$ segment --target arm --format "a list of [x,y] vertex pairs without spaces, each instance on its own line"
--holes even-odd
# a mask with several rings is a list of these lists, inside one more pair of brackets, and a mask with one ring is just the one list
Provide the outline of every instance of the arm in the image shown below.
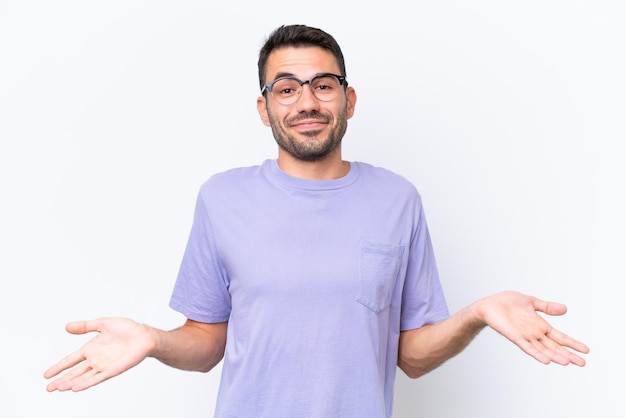
[[553,328],[544,318],[537,314],[538,311],[550,315],[563,315],[567,311],[566,306],[558,303],[543,301],[531,296],[508,291],[483,298],[463,309],[441,322],[416,329],[401,332],[398,365],[410,378],[417,378],[433,370],[449,359],[460,353],[484,327],[489,326],[515,344],[528,354],[542,363],[547,364],[552,362],[563,365],[574,364],[580,366],[585,366],[585,360],[570,349],[580,353],[588,353],[589,349],[582,343]]
[[187,320],[183,326],[171,331],[165,331],[141,324],[126,318],[103,318],[95,320],[72,322],[66,326],[67,331],[73,334],[84,334],[90,332],[99,333],[78,350],[63,359],[48,369],[43,376],[48,379],[54,377],[67,369],[67,372],[47,385],[47,391],[81,391],[118,375],[135,366],[148,357],[153,357],[168,365],[185,370],[209,371],[222,359],[225,347],[227,323],[208,324]]

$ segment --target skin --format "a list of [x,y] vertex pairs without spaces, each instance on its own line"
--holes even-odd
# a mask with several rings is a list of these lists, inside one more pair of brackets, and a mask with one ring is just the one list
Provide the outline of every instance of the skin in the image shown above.
[[[416,329],[401,332],[397,365],[410,377],[416,378],[426,374],[463,350],[487,326],[491,327],[539,362],[584,366],[586,361],[579,355],[590,352],[586,345],[553,328],[538,312],[548,315],[564,315],[568,309],[560,303],[544,301],[518,292],[507,291],[483,298],[462,309],[443,321]],[[168,331],[162,330],[124,318],[101,318],[95,320],[71,322],[65,328],[71,334],[97,333],[86,344],[51,367],[43,374],[46,379],[56,378],[47,385],[47,391],[81,391],[114,377],[135,366],[149,356],[175,368],[207,372],[222,360],[225,351],[227,323],[209,324],[188,320],[179,328]],[[319,102],[305,84],[300,100],[290,106],[279,105],[271,96],[257,98],[257,108],[263,124],[271,127],[278,145],[278,165],[288,174],[307,179],[326,180],[344,177],[350,168],[349,163],[341,159],[341,141],[349,119],[353,116],[357,95],[351,86],[331,102]],[[322,72],[339,73],[338,65],[333,55],[318,47],[282,48],[271,53],[267,65],[267,82],[285,74],[291,74],[303,80]]]
[[128,318],[101,318],[93,320],[71,322],[66,325],[67,332],[78,335],[93,332],[97,335],[76,351],[67,356],[51,367],[43,375],[47,379],[59,376],[47,385],[47,391],[81,391],[101,383],[126,371],[135,366],[148,357],[153,357],[166,364],[182,370],[208,372],[223,358],[226,340],[227,323],[209,324],[188,320],[180,327],[174,330],[166,331],[138,323]]
[[554,363],[562,365],[574,364],[583,367],[586,362],[578,353],[586,354],[590,349],[583,343],[574,339],[551,326],[538,312],[556,316],[565,314],[567,310],[566,306],[559,303],[546,301],[514,291],[507,291],[483,298],[464,308],[443,321],[417,329],[401,332],[398,365],[410,378],[417,378],[433,370],[449,359],[460,353],[476,336],[482,329],[489,326],[515,344],[527,354],[544,364]]
[[[356,94],[354,88],[348,87],[344,94],[340,94],[333,101],[323,102],[316,99],[307,83],[304,88],[298,101],[290,105],[280,105],[268,92],[267,97],[260,96],[257,100],[257,109],[263,123],[272,129],[275,139],[278,144],[278,165],[282,170],[291,175],[307,179],[322,180],[341,178],[349,171],[349,163],[342,160],[341,147],[341,140],[346,130],[348,120],[353,116],[356,102]],[[273,51],[268,58],[266,69],[267,81],[271,81],[281,76],[292,75],[302,80],[306,80],[317,74],[326,72],[340,74],[339,67],[333,55],[328,51],[315,47],[298,48],[288,47]]]

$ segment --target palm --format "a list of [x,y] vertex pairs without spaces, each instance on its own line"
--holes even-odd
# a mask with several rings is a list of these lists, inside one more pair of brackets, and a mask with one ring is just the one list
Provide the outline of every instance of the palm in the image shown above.
[[67,390],[80,391],[100,383],[125,371],[135,366],[148,356],[154,345],[153,338],[146,327],[126,318],[103,318],[92,321],[81,321],[68,324],[66,330],[73,334],[84,334],[90,332],[97,332],[98,334],[79,349],[63,359],[46,371],[45,378],[53,377],[68,369],[66,373],[49,384],[47,388],[49,391],[58,390],[62,391]]
[[495,330],[517,345],[525,352],[544,364],[552,362],[564,365],[571,363],[582,366],[586,361],[569,349],[583,353],[587,353],[588,349],[585,345],[554,328],[541,316],[536,312],[542,312],[549,315],[563,315],[568,310],[564,305],[553,302],[548,302],[516,292],[509,291],[497,294],[483,299],[477,303],[478,308],[486,323]]

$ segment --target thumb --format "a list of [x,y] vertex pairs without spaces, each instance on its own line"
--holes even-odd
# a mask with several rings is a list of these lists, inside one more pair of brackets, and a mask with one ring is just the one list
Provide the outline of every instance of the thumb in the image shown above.
[[560,303],[540,300],[541,299],[534,299],[534,306],[536,310],[544,313],[550,315],[557,316],[565,314],[567,311],[566,305]]
[[99,326],[97,320],[82,320],[80,321],[75,321],[67,323],[65,328],[67,332],[75,335],[84,334],[90,332],[99,331]]

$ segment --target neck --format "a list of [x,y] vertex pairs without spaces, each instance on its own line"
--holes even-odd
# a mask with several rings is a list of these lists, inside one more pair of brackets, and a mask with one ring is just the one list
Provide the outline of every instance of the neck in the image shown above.
[[282,171],[292,176],[309,180],[334,180],[345,176],[350,171],[350,166],[348,162],[341,159],[341,154],[337,153],[322,160],[316,161],[305,161],[299,160],[279,149],[278,164]]

